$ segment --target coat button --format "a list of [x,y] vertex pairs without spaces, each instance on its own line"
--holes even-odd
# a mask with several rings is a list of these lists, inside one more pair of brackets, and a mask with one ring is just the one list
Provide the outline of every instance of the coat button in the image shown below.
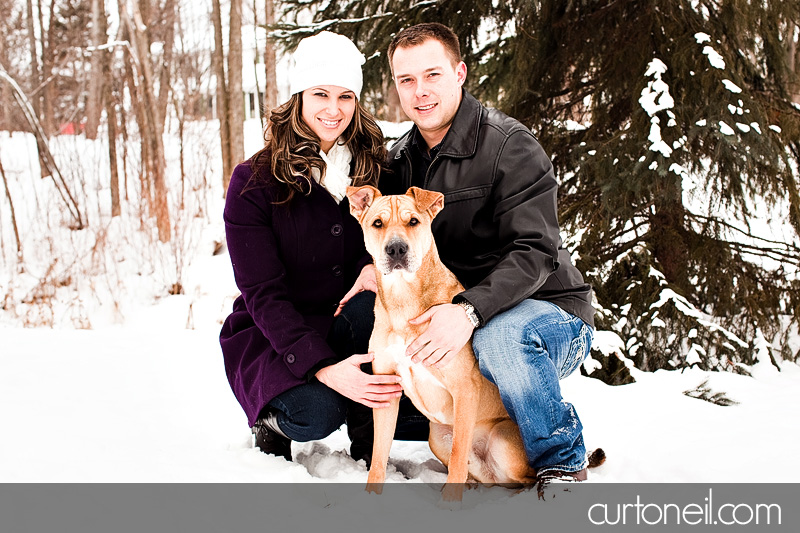
[[335,277],[340,277],[342,274],[342,267],[339,265],[337,265],[332,268],[332,272]]
[[291,353],[287,355],[286,358],[287,363],[291,364],[295,362],[295,355]]
[[343,226],[340,224],[336,224],[332,226],[330,231],[333,236],[339,236],[342,234],[343,230]]

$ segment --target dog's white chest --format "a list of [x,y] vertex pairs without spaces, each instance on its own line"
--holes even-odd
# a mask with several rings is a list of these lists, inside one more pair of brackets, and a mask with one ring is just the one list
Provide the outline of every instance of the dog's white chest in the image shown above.
[[443,383],[433,374],[429,368],[420,363],[412,363],[411,358],[405,355],[407,345],[400,336],[394,335],[389,339],[390,343],[383,354],[394,361],[397,374],[401,377],[405,394],[410,398],[418,409],[430,419],[442,424],[450,424],[452,416],[451,409],[439,409],[436,407],[443,407],[442,402],[435,400],[443,395],[450,397]]

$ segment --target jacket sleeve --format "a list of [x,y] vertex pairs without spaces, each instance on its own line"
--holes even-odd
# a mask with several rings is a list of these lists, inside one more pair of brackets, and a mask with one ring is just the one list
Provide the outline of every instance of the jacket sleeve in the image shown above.
[[501,256],[496,266],[481,282],[456,296],[453,301],[466,300],[473,305],[483,324],[499,313],[511,308],[534,293],[558,267],[558,249],[560,241],[556,201],[558,184],[555,179],[552,164],[543,149],[530,132],[521,128],[508,136],[498,152],[494,164],[492,191],[493,217],[501,247]]
[[[241,293],[248,312],[256,325],[267,339],[294,376],[300,379],[307,379],[307,373],[313,368],[321,368],[323,360],[336,360],[336,356],[319,331],[308,324],[290,300],[286,283],[286,269],[279,252],[278,242],[272,224],[272,209],[270,196],[265,188],[252,189],[242,194],[242,190],[250,177],[251,171],[248,164],[240,164],[234,171],[227,195],[224,216],[227,242],[236,283]],[[259,362],[266,365],[267,361]]]

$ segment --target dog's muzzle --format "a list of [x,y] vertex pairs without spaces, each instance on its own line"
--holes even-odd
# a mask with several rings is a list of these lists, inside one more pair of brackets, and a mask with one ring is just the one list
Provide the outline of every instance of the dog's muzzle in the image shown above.
[[408,244],[401,239],[397,238],[389,241],[384,248],[384,255],[387,269],[389,272],[400,269],[408,269],[409,248]]

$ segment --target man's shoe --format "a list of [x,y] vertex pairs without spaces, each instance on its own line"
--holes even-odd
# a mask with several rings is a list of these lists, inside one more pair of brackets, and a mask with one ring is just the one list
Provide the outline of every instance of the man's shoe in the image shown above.
[[537,474],[536,481],[536,486],[539,499],[544,499],[545,488],[553,481],[570,482],[581,482],[587,480],[587,469],[585,468],[576,472],[566,472],[558,470],[550,470],[543,472]]
[[255,446],[264,453],[282,457],[288,461],[292,461],[291,448],[291,440],[284,436],[269,428],[265,419],[259,419],[252,428],[252,432],[255,437]]

